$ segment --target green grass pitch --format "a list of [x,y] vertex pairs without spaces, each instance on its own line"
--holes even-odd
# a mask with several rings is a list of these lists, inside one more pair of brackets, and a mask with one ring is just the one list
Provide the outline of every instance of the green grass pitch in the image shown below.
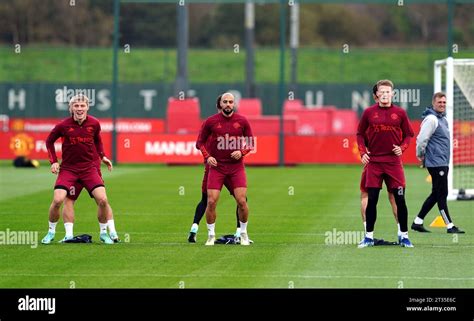
[[[0,245],[0,288],[289,288],[474,288],[474,218],[474,202],[449,202],[450,210],[455,223],[468,233],[464,235],[449,235],[444,228],[431,228],[431,234],[408,233],[416,248],[409,249],[392,246],[357,249],[355,244],[326,244],[328,234],[337,231],[362,231],[359,209],[359,192],[360,166],[248,167],[247,172],[249,187],[249,236],[255,243],[249,247],[225,245],[203,246],[207,236],[205,221],[201,222],[197,244],[187,244],[187,237],[200,191],[203,166],[173,167],[158,165],[116,166],[112,173],[104,173],[109,199],[114,211],[117,229],[123,243],[106,246],[98,242],[99,228],[96,217],[96,205],[84,192],[76,204],[75,234],[89,233],[93,236],[93,244],[66,244],[38,245],[35,249],[30,245]],[[47,217],[55,176],[49,173],[49,166],[43,164],[40,169],[14,169],[8,162],[0,164],[0,231],[38,231],[38,242],[47,231]],[[413,219],[432,186],[426,182],[427,171],[414,167],[406,167],[409,224]],[[384,189],[380,197],[375,237],[396,241],[396,228]],[[218,207],[216,233],[220,235],[233,233],[235,229],[235,203],[227,192],[223,192]],[[57,227],[56,242],[65,235],[61,219]],[[426,220],[427,226],[435,217],[438,211],[434,208]]]

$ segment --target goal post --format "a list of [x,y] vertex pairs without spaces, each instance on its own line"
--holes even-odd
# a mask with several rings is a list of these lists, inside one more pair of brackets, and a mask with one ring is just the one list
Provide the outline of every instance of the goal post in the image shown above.
[[446,95],[446,110],[450,131],[451,148],[448,178],[448,200],[474,199],[474,59],[455,59],[449,57],[445,59],[435,61],[434,66],[434,92],[443,91]]

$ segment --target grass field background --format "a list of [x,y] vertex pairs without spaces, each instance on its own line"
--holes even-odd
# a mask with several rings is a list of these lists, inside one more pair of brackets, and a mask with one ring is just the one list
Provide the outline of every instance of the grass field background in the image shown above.
[[[446,48],[362,48],[350,47],[348,52],[344,53],[341,48],[299,48],[298,53],[298,83],[372,83],[376,79],[389,78],[397,84],[431,84],[433,80],[433,61],[446,58]],[[112,48],[83,48],[65,47],[23,46],[20,53],[15,52],[14,48],[2,46],[0,50],[0,82],[93,82],[104,82],[108,83],[112,81]],[[176,50],[159,48],[132,48],[129,54],[119,50],[119,81],[126,83],[165,82],[170,83],[175,82],[176,66]],[[206,49],[190,49],[188,54],[189,78],[191,83],[243,82],[245,78],[245,51],[243,47],[237,54],[232,46],[227,49],[216,50]],[[258,48],[255,54],[255,81],[261,83],[277,83],[279,79],[279,50],[270,48]],[[474,48],[460,48],[459,53],[454,53],[454,58],[471,58],[474,54]],[[286,79],[290,79],[290,54],[286,51]],[[221,72],[224,65],[226,72]]]
[[[248,167],[250,219],[248,228],[250,237],[255,243],[248,247],[229,245],[203,246],[207,236],[204,220],[201,224],[197,244],[187,244],[187,235],[192,222],[195,207],[200,198],[200,188],[203,166],[173,167],[158,165],[116,166],[112,173],[104,173],[109,199],[114,211],[117,229],[123,243],[106,246],[98,242],[99,232],[95,204],[84,192],[76,205],[75,234],[89,233],[93,236],[93,244],[54,244],[33,248],[29,245],[0,245],[0,288],[164,288],[354,288],[453,288],[474,287],[474,202],[449,202],[450,210],[457,225],[468,232],[464,235],[447,235],[445,228],[433,228],[430,234],[409,233],[415,248],[409,249],[392,246],[357,249],[356,244],[330,245],[325,244],[325,232],[362,230],[359,208],[359,190],[360,166],[303,166],[282,168]],[[47,231],[47,216],[55,178],[44,163],[40,169],[13,169],[9,163],[1,163],[0,168],[0,231],[38,231],[38,242]],[[427,171],[414,167],[406,167],[409,222],[414,218],[431,187],[426,181]],[[235,228],[235,201],[224,191],[219,202],[216,229],[218,235],[234,233]],[[396,228],[385,193],[381,192],[375,237],[396,241]],[[56,242],[65,235],[61,219],[57,227]],[[436,217],[437,211],[433,210],[427,217],[428,224]]]

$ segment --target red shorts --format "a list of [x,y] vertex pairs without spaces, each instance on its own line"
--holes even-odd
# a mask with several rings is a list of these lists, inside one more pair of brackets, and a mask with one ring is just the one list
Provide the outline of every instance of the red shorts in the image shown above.
[[[364,193],[366,193],[368,192],[366,188],[366,175],[367,171],[366,170],[366,166],[364,166],[361,177],[360,186],[360,191]],[[388,191],[391,192],[389,189],[388,184],[387,186],[387,181],[385,181],[386,186]]]
[[[209,167],[210,167],[206,162],[205,166],[205,170],[203,179],[202,184],[202,191],[203,193],[207,193],[207,183],[208,183]],[[226,177],[224,181],[224,185],[227,189],[229,191],[230,195],[234,195],[234,189],[231,184],[229,178]]]
[[76,184],[80,183],[80,188],[85,187],[88,191],[92,198],[92,192],[96,187],[104,186],[104,182],[102,178],[99,170],[95,167],[91,167],[90,169],[82,171],[74,171],[66,169],[60,169],[55,185],[54,189],[63,189],[67,191],[68,195],[72,196],[74,193],[74,196],[78,195],[77,193]]
[[245,168],[243,162],[236,163],[218,163],[217,167],[209,166],[209,171],[207,185],[207,189],[214,189],[221,190],[224,183],[227,179],[233,189],[241,187],[247,187]]
[[403,167],[401,161],[396,162],[369,162],[366,166],[366,181],[365,185],[366,189],[369,188],[382,188],[382,181],[384,180],[386,184],[388,189],[393,190],[391,189],[405,188],[406,184]]
[[[75,201],[76,200],[78,199],[82,190],[84,186],[81,181],[76,181],[71,189],[70,189],[68,194],[67,197],[68,198]],[[98,171],[101,178],[102,178],[101,171],[99,167]],[[91,197],[92,199],[92,195],[90,195]]]

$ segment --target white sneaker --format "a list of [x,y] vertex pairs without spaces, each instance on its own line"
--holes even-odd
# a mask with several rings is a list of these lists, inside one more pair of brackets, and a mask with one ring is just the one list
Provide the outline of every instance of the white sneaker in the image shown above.
[[241,229],[239,227],[238,229],[237,227],[236,232],[234,235],[235,238],[240,238]]
[[60,243],[66,243],[66,241],[74,239],[73,238],[73,236],[66,236],[61,240],[57,242]]
[[114,233],[109,233],[110,238],[111,238],[114,243],[119,243],[120,241],[120,240],[117,233],[116,232]]
[[248,239],[248,234],[246,233],[241,233],[240,238],[240,244],[246,246],[250,245],[249,238]]
[[213,246],[215,244],[215,240],[216,240],[214,235],[210,235],[208,238],[208,239],[205,244],[207,246]]

